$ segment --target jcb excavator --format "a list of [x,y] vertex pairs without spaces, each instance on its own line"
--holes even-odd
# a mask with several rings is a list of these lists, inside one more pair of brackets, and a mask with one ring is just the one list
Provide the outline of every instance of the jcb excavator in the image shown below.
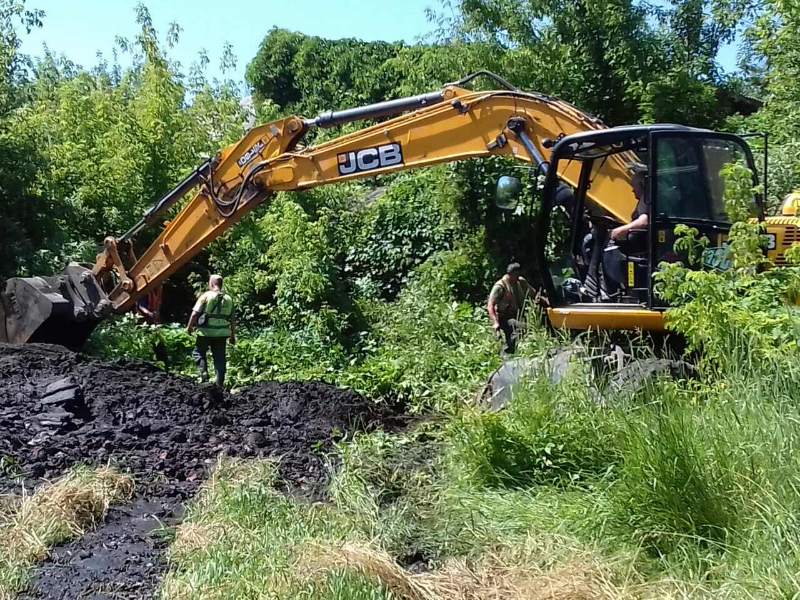
[[[663,330],[665,304],[654,294],[651,275],[660,262],[681,259],[673,251],[673,229],[678,222],[693,225],[722,249],[730,226],[722,202],[724,184],[719,172],[726,163],[738,162],[757,172],[750,149],[742,137],[674,125],[609,127],[562,100],[543,94],[522,92],[496,75],[482,71],[432,93],[336,112],[328,112],[311,119],[290,116],[252,129],[243,138],[204,163],[146,212],[140,221],[118,238],[107,237],[92,268],[71,262],[59,276],[9,279],[0,295],[0,340],[12,343],[42,342],[81,347],[96,325],[112,313],[125,313],[201,250],[277,191],[304,190],[328,184],[472,158],[510,155],[531,165],[546,178],[532,242],[538,260],[539,284],[551,324],[572,329],[622,329]],[[629,222],[638,205],[631,188],[630,163],[646,165],[648,225],[614,247],[615,269],[606,266],[610,228]],[[771,244],[770,257],[780,265],[783,249],[800,240],[800,219],[793,214],[767,220]],[[387,117],[392,118],[317,146],[302,147],[302,140],[310,130]],[[194,195],[140,258],[134,255],[132,239],[145,228],[157,224],[172,207],[192,191]],[[489,76],[504,89],[473,92],[462,87],[479,75]],[[504,208],[514,208],[513,193],[518,181],[505,176],[498,187]],[[614,290],[604,283],[614,269],[622,273]],[[763,219],[762,199],[753,198],[755,212]],[[724,268],[724,255],[717,253],[713,267]],[[561,200],[566,185],[569,202]]]

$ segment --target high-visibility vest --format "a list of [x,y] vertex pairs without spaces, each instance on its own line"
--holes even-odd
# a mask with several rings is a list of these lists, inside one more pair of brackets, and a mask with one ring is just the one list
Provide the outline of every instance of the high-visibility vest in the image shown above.
[[231,297],[221,292],[214,295],[208,299],[203,313],[206,319],[204,324],[198,327],[197,332],[199,336],[214,337],[231,337],[231,327],[230,323],[233,312],[233,302]]

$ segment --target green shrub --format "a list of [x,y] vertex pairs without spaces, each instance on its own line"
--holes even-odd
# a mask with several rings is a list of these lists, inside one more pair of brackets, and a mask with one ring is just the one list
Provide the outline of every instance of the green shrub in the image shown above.
[[468,415],[457,427],[458,452],[468,463],[479,480],[490,486],[522,487],[543,484],[566,485],[596,480],[612,473],[620,458],[619,427],[609,410],[600,406],[586,391],[586,382],[568,381],[555,386],[549,382],[549,374],[542,374],[539,379],[516,392],[510,406],[497,413],[477,413]]
[[256,336],[246,336],[237,340],[237,345],[228,349],[228,383],[235,388],[263,381],[318,380],[336,381],[338,372],[346,365],[348,356],[343,347],[320,337],[315,337],[305,332],[291,332],[283,330],[263,330]]
[[414,273],[409,283],[393,303],[377,300],[362,303],[361,308],[370,327],[359,344],[360,354],[338,378],[339,383],[355,389],[369,396],[395,399],[407,404],[407,409],[413,412],[428,409],[450,409],[471,390],[475,390],[497,365],[499,347],[492,338],[485,309],[456,299],[452,276],[457,281],[465,260],[470,253],[469,247],[439,253]]
[[458,225],[449,206],[458,194],[458,190],[445,176],[447,172],[443,167],[402,176],[396,179],[374,203],[367,207],[359,218],[361,225],[350,240],[344,268],[355,278],[368,280],[377,286],[382,298],[393,299],[405,283],[411,271],[436,252],[451,248],[456,237]]
[[185,326],[177,324],[148,325],[130,313],[123,316],[110,319],[101,324],[93,334],[86,346],[87,352],[109,359],[137,359],[153,363],[174,373],[190,373],[192,368],[191,353],[194,346],[194,339],[185,332]]
[[[666,314],[668,328],[678,332],[686,339],[688,352],[697,352],[702,358],[702,364],[712,368],[738,368],[742,363],[753,367],[760,361],[795,352],[800,328],[797,306],[791,306],[798,299],[800,288],[800,267],[771,268],[763,253],[766,239],[763,235],[763,224],[748,222],[754,194],[760,191],[752,186],[752,173],[742,165],[727,165],[722,174],[726,184],[724,197],[726,210],[733,220],[729,236],[729,255],[733,266],[725,271],[694,270],[700,265],[698,259],[707,240],[695,240],[697,230],[681,226],[676,227],[676,250],[690,251],[690,268],[678,263],[662,263],[655,277],[657,294],[669,303],[670,307]],[[786,258],[793,257],[790,250]]]

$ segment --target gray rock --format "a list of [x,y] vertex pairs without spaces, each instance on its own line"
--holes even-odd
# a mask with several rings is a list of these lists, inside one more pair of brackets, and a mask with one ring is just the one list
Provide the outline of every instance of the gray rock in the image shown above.
[[246,443],[250,446],[254,448],[260,448],[266,445],[267,441],[265,437],[262,433],[258,432],[252,432],[246,436]]
[[76,388],[71,388],[69,389],[63,389],[55,392],[42,398],[41,403],[48,406],[53,405],[60,405],[75,404],[79,390]]
[[77,382],[71,377],[67,377],[56,381],[47,386],[44,392],[43,396],[48,396],[64,390],[78,387]]
[[60,428],[70,423],[72,418],[70,414],[63,410],[57,409],[55,410],[38,414],[35,418],[41,426],[53,428]]

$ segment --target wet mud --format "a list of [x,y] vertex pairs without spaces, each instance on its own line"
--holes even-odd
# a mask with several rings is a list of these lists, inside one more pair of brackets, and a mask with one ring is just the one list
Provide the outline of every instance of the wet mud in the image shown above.
[[138,492],[132,504],[113,508],[104,524],[76,542],[55,549],[51,560],[38,571],[30,598],[151,598],[165,569],[163,524],[173,525],[179,521],[183,503],[197,491],[220,454],[241,457],[277,457],[282,484],[292,493],[321,498],[328,483],[324,453],[337,441],[359,431],[401,428],[404,419],[386,406],[378,405],[351,391],[338,389],[322,382],[261,383],[231,394],[162,372],[148,364],[124,361],[104,362],[54,346],[39,345],[17,346],[0,345],[0,492],[19,493],[22,486],[32,489],[45,480],[55,479],[76,463],[98,465],[111,463],[135,476]]

